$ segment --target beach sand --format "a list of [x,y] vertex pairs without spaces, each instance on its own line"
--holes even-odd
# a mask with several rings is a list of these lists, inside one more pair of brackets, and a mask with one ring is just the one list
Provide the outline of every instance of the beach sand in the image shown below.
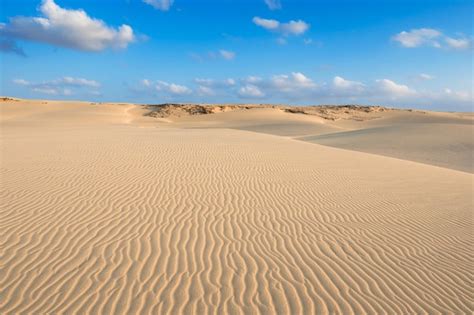
[[319,111],[291,112],[282,107],[216,108],[215,112],[202,115],[173,107],[165,112],[139,105],[6,99],[0,103],[0,199],[0,314],[180,314],[471,314],[473,310],[473,114],[354,108]]

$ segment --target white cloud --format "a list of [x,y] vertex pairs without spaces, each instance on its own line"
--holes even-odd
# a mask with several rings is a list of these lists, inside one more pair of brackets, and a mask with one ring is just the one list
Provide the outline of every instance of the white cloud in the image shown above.
[[[310,77],[301,72],[292,72],[288,74],[280,74],[267,77],[251,76],[235,79],[221,79],[199,78],[194,79],[192,87],[161,81],[142,80],[141,85],[143,89],[138,91],[142,94],[147,91],[153,95],[159,95],[170,101],[184,97],[201,101],[208,98],[214,102],[227,102],[236,98],[255,100],[264,100],[270,102],[318,104],[380,104],[390,106],[436,108],[436,106],[451,106],[458,109],[469,110],[472,106],[472,92],[467,91],[447,89],[440,91],[417,90],[407,85],[386,78],[369,82],[362,82],[354,80],[349,80],[341,76],[336,76],[329,82],[316,82]],[[26,84],[22,80],[16,84]]]
[[405,85],[397,83],[388,79],[377,80],[373,84],[369,85],[356,81],[347,80],[340,76],[335,76],[330,84],[324,83],[318,84],[301,72],[293,72],[289,74],[274,75],[267,79],[252,76],[241,80],[241,87],[237,91],[238,96],[243,97],[247,97],[251,94],[254,98],[258,95],[261,99],[269,95],[273,98],[284,99],[295,101],[316,99],[339,100],[343,102],[361,100],[383,101],[405,100],[409,98],[414,98],[418,95],[416,91]]
[[424,46],[429,46],[437,48],[449,48],[459,50],[463,50],[468,49],[471,45],[471,40],[465,37],[457,38],[448,37],[440,31],[435,29],[427,28],[421,28],[419,29],[413,29],[409,31],[403,31],[399,33],[392,37],[392,40],[399,42],[403,47],[414,48]]
[[264,0],[265,4],[267,5],[270,10],[274,10],[281,9],[281,4],[280,0]]
[[353,94],[357,94],[364,91],[365,90],[365,86],[364,84],[360,82],[347,80],[339,76],[335,76],[333,80],[333,86],[335,90],[340,91],[344,91]]
[[418,47],[424,45],[429,45],[434,47],[438,47],[441,45],[435,40],[443,34],[439,31],[434,29],[426,28],[419,29],[413,29],[409,31],[403,31],[397,34],[392,39],[398,42],[403,46],[410,48]]
[[89,17],[86,12],[81,9],[77,10],[70,10],[62,8],[55,3],[54,0],[44,0],[38,10],[44,15],[41,17],[17,17],[11,18],[9,23],[3,25],[0,29],[1,34],[14,38],[45,43],[58,46],[85,51],[100,51],[110,47],[113,48],[126,48],[135,38],[132,28],[125,24],[115,29],[107,25],[101,20]]
[[238,95],[243,98],[261,98],[265,97],[265,95],[257,86],[249,84],[248,84],[241,87],[238,92]]
[[[46,88],[36,87],[38,88],[33,88],[32,91],[43,94],[54,95],[60,94],[60,90],[56,88],[50,88],[44,87]],[[64,94],[66,94],[65,92]]]
[[243,80],[244,82],[248,83],[253,84],[257,83],[262,82],[263,79],[261,77],[255,76],[249,76]]
[[221,95],[219,96],[228,95],[230,91],[234,90],[237,83],[235,79],[229,78],[221,80],[217,80],[204,78],[197,78],[193,80],[197,85],[196,94],[201,97]]
[[97,90],[100,86],[99,82],[82,78],[76,78],[67,76],[58,79],[36,83],[32,82],[22,79],[14,79],[12,82],[17,85],[28,87],[31,91],[44,94],[57,95],[70,95],[74,92],[71,88],[77,88],[79,89],[92,88],[93,90],[89,92],[97,92]]
[[227,85],[232,86],[236,84],[236,81],[234,80],[235,79],[229,78],[224,81]]
[[306,45],[309,45],[313,43],[313,40],[309,38],[305,39],[303,39],[303,43]]
[[174,96],[179,96],[188,95],[194,92],[189,88],[187,86],[181,85],[175,83],[171,83],[164,81],[159,81],[153,82],[148,79],[144,79],[140,81],[142,87],[151,92],[160,92]]
[[426,81],[427,80],[431,80],[435,79],[435,77],[431,75],[423,73],[420,74],[416,77],[420,80]]
[[280,91],[291,92],[299,91],[304,90],[311,89],[316,87],[316,85],[310,78],[306,77],[303,73],[299,72],[292,72],[291,75],[277,75],[273,76],[270,80],[270,87],[277,89]]
[[451,89],[447,88],[444,90],[445,98],[447,95],[450,99],[454,99],[459,101],[463,101],[470,102],[472,107],[473,98],[472,91],[471,92],[463,91],[454,91]]
[[286,36],[292,35],[296,35],[296,36],[304,34],[311,26],[303,20],[298,20],[296,21],[292,20],[286,23],[282,23],[276,20],[272,19],[266,19],[258,17],[254,17],[252,21],[256,25],[268,30],[277,32],[282,34]]
[[232,60],[234,59],[236,54],[235,53],[235,52],[230,51],[221,49],[219,52],[219,53],[221,56],[223,58],[227,60]]
[[168,11],[173,4],[174,0],[143,0],[143,2],[150,5],[156,9],[164,11]]
[[276,30],[279,28],[280,24],[280,22],[276,20],[270,19],[265,19],[258,17],[254,17],[252,21],[257,25],[264,28],[268,30]]
[[205,86],[198,86],[197,90],[197,94],[200,96],[215,96],[216,94],[216,93],[212,88]]
[[175,95],[182,95],[191,94],[192,90],[187,87],[186,86],[173,83],[169,83],[164,81],[158,81],[155,87],[157,91],[162,91]]
[[403,84],[398,84],[391,80],[387,79],[379,79],[381,80],[376,80],[376,85],[380,92],[384,95],[395,97],[403,97],[412,95],[416,94],[416,91]]
[[63,77],[63,78],[52,82],[57,82],[57,84],[62,85],[76,86],[95,87],[95,88],[100,87],[100,84],[96,81],[92,80],[88,80],[83,78]]
[[293,20],[287,23],[281,23],[281,29],[284,34],[300,35],[306,32],[309,28],[309,24],[301,20],[293,21]]
[[471,42],[469,39],[465,38],[461,38],[457,39],[449,37],[446,37],[445,40],[446,44],[451,48],[461,50],[467,49],[471,46]]
[[293,72],[292,75],[293,79],[297,84],[301,86],[310,87],[314,86],[314,84],[311,79],[310,79],[300,72]]
[[13,83],[17,85],[28,86],[30,83],[27,81],[23,79],[15,79],[14,78]]

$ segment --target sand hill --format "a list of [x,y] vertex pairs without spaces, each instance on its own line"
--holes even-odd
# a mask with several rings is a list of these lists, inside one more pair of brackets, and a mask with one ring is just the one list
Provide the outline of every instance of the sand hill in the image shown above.
[[474,311],[472,271],[473,261],[473,114],[399,110],[380,107],[298,107],[263,105],[187,105],[141,106],[130,104],[101,104],[73,102],[4,99],[0,103],[0,199],[0,314],[90,313],[95,314],[255,314],[469,314]]

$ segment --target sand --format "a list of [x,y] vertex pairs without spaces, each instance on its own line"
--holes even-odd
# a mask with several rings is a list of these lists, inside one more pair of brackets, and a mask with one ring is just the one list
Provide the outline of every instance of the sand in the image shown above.
[[472,169],[473,128],[471,115],[390,110],[367,113],[332,113],[330,117],[313,114],[290,113],[278,108],[239,109],[204,115],[168,115],[164,117],[150,117],[150,109],[130,104],[96,104],[73,102],[7,100],[0,103],[1,148],[0,271],[0,314],[54,314],[58,313],[99,314],[413,314],[469,314],[473,312],[473,219],[473,180]]

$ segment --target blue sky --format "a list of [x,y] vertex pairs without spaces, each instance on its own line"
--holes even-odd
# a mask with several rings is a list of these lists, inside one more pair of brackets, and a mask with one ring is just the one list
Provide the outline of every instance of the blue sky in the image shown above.
[[279,0],[206,0],[3,0],[0,15],[0,34],[1,94],[15,97],[151,103],[174,102],[327,104],[352,103],[449,110],[472,111],[473,71],[473,32],[472,17],[474,6],[471,1],[457,0],[365,0],[301,1]]

